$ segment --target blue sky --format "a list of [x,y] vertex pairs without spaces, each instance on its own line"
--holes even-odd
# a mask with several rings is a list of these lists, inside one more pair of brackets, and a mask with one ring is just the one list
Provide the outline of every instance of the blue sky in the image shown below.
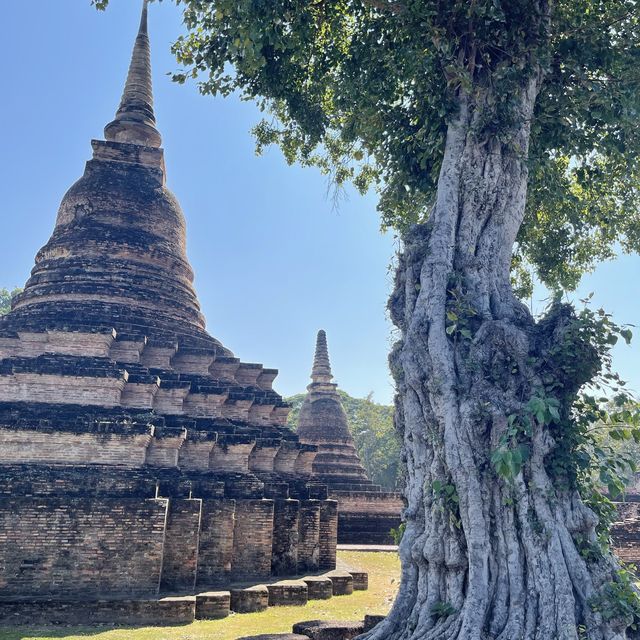
[[[374,194],[364,198],[349,191],[336,211],[328,194],[326,180],[315,170],[287,166],[276,148],[256,158],[250,129],[261,117],[254,106],[234,99],[202,98],[193,85],[177,86],[165,75],[177,68],[168,47],[182,30],[179,10],[170,2],[151,6],[150,25],[153,53],[156,113],[165,148],[169,185],[182,203],[189,227],[189,256],[196,272],[196,285],[210,332],[243,359],[281,369],[276,388],[285,395],[302,391],[307,383],[317,329],[327,330],[335,377],[344,390],[358,397],[373,391],[377,401],[390,402],[393,393],[385,362],[392,334],[384,309],[391,283],[389,268],[396,246],[393,234],[380,234]],[[5,63],[0,113],[1,141],[0,146],[0,287],[21,286],[27,278],[36,252],[48,240],[62,195],[81,174],[90,154],[90,138],[102,138],[102,129],[115,113],[123,86],[140,9],[138,0],[113,0],[107,13],[97,13],[87,0],[5,2],[0,27]],[[620,323],[640,323],[640,258],[625,255],[586,278],[577,295],[595,291],[594,304],[606,307]],[[635,389],[640,389],[640,333],[635,347],[616,347],[615,364]],[[543,291],[537,293],[535,307],[540,308]]]

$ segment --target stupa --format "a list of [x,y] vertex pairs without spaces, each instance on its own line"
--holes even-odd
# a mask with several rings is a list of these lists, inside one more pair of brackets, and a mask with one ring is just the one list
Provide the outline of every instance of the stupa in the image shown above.
[[146,0],[117,117],[105,128],[105,140],[93,140],[93,155],[82,176],[63,197],[52,236],[37,254],[32,274],[8,315],[0,319],[0,621],[55,612],[64,621],[78,621],[93,611],[91,621],[134,618],[154,603],[152,620],[163,621],[158,608],[193,606],[156,599],[158,593],[180,594],[247,581],[335,568],[337,516],[335,501],[327,500],[327,488],[310,477],[317,447],[302,443],[285,424],[290,408],[272,388],[277,370],[241,361],[207,332],[193,285],[193,273],[186,254],[185,218],[175,197],[166,187],[163,152],[154,114]]
[[349,430],[347,417],[332,374],[325,330],[320,330],[317,335],[315,355],[311,376],[312,380],[299,414],[297,434],[302,442],[319,448],[313,464],[313,476],[317,481],[328,484],[330,497],[338,501],[338,542],[348,544],[388,544],[393,542],[390,531],[400,526],[403,501],[399,493],[384,490],[370,480],[357,452],[353,438]]

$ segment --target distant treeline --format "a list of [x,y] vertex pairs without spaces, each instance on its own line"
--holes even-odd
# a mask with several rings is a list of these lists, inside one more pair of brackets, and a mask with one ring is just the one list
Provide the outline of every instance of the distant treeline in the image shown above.
[[0,291],[0,315],[4,315],[8,313],[11,309],[11,300],[13,296],[21,292],[21,289],[16,289],[9,291],[8,289],[2,288]]

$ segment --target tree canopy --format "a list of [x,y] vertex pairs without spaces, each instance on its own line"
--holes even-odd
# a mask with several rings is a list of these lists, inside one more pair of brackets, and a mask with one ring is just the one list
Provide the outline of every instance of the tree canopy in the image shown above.
[[531,23],[532,2],[485,0],[444,2],[433,0],[272,0],[268,2],[257,0],[182,0],[188,33],[178,39],[173,49],[185,69],[174,76],[180,82],[197,77],[203,94],[239,93],[244,99],[257,101],[268,115],[255,129],[259,147],[279,143],[288,161],[318,166],[340,184],[351,179],[363,192],[373,184],[379,191],[383,224],[399,228],[425,218],[434,199],[438,172],[442,159],[447,118],[455,107],[452,98],[460,85],[475,91],[488,84],[499,87],[498,100],[486,105],[482,125],[487,135],[499,135],[508,125],[514,92],[533,56],[544,66],[545,74],[532,125],[527,214],[518,237],[513,271],[522,276],[531,269],[551,288],[575,288],[582,273],[600,260],[612,257],[619,246],[628,252],[640,249],[640,75],[640,14],[636,0],[562,0],[556,1],[548,39],[524,28]]
[[21,291],[21,289],[15,289],[10,291],[5,288],[1,288],[0,291],[0,316],[8,313],[11,309],[11,303],[12,297]]

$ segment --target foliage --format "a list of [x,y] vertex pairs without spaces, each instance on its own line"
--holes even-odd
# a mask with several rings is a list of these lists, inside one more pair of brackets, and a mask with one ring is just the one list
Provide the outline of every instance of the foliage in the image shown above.
[[[638,69],[640,61],[640,23],[636,0],[556,0],[550,24],[539,19],[541,2],[487,0],[439,2],[432,0],[269,0],[174,0],[183,6],[187,33],[178,39],[173,50],[184,69],[174,75],[176,80],[198,79],[201,93],[224,96],[237,91],[243,99],[256,101],[268,115],[255,129],[259,149],[278,143],[288,161],[317,166],[339,185],[351,180],[363,192],[373,185],[379,192],[383,224],[401,228],[426,216],[434,197],[448,119],[460,95],[489,96],[483,104],[482,133],[498,137],[513,123],[513,94],[535,67],[542,67],[545,73],[532,127],[527,215],[519,236],[513,269],[522,295],[531,289],[531,269],[551,288],[575,288],[582,273],[600,260],[612,257],[618,245],[628,252],[640,249],[640,128],[636,127],[640,104]],[[93,0],[102,9],[109,0]]]
[[510,481],[519,474],[525,461],[530,457],[530,447],[528,443],[533,433],[535,423],[541,426],[549,425],[554,421],[560,420],[559,408],[560,404],[557,399],[537,396],[533,396],[527,403],[522,412],[509,415],[507,421],[507,428],[501,436],[499,444],[493,453],[491,459],[497,474]]
[[459,508],[459,498],[455,485],[450,482],[446,482],[435,479],[431,485],[431,492],[434,499],[439,503],[441,511],[447,513],[451,524],[460,530],[462,525]]
[[436,619],[440,619],[448,617],[455,614],[457,611],[455,607],[447,602],[436,602],[431,608],[430,612],[432,616]]
[[2,289],[0,289],[0,316],[8,313],[11,309],[11,301],[13,297],[17,294],[22,290],[17,288],[10,291],[5,288]]
[[632,630],[637,630],[640,622],[640,601],[637,594],[637,587],[633,584],[630,572],[622,569],[618,574],[618,580],[609,582],[602,591],[590,603],[592,610],[599,613],[605,621],[614,620],[623,620]]
[[[354,438],[357,450],[370,479],[375,483],[391,490],[398,488],[400,482],[401,464],[400,442],[393,425],[393,407],[374,403],[372,393],[363,399],[354,398],[343,391],[339,391],[342,403],[346,413],[350,430]],[[299,394],[286,399],[294,406],[289,417],[289,426],[296,428],[300,409],[306,394]]]
[[510,483],[520,473],[529,456],[532,434],[537,427],[547,427],[555,445],[546,459],[547,470],[559,490],[577,488],[585,501],[599,516],[598,534],[601,554],[610,544],[609,531],[617,512],[611,500],[618,500],[636,473],[640,456],[640,404],[612,368],[611,349],[620,339],[630,342],[632,335],[629,327],[617,325],[603,309],[593,310],[589,305],[590,298],[583,300],[584,308],[577,313],[568,305],[554,301],[540,322],[541,328],[553,334],[552,347],[543,353],[534,365],[540,372],[540,386],[520,411],[508,416],[506,426],[492,455],[492,463],[498,475]]
[[390,534],[393,540],[395,545],[399,545],[403,538],[404,534],[406,530],[406,523],[402,522],[397,529],[393,527],[390,531]]

